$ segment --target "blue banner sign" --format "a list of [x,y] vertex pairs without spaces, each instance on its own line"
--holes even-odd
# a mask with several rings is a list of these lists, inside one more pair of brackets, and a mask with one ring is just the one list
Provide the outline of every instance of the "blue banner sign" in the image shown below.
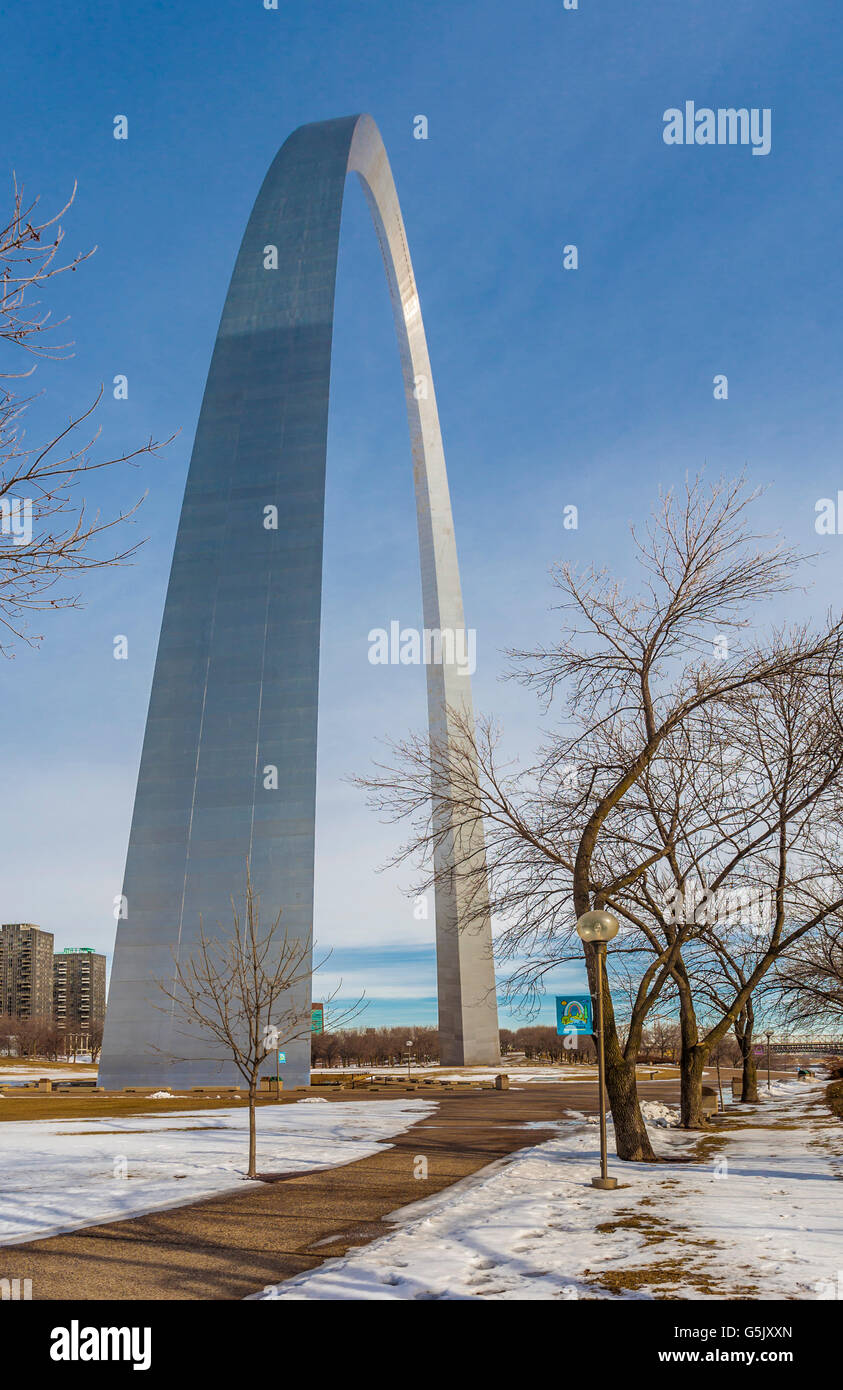
[[585,1034],[593,1034],[592,998],[590,994],[581,994],[556,997],[557,1025],[557,1033],[561,1035],[573,1032]]

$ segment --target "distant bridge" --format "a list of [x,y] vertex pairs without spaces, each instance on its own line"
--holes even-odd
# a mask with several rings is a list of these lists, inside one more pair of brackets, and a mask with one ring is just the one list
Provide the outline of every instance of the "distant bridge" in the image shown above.
[[[783,1054],[821,1056],[843,1056],[843,1042],[825,1041],[812,1041],[787,1040],[783,1041],[771,1041],[770,1050],[772,1054]],[[763,1047],[766,1052],[766,1044],[760,1044],[756,1043],[756,1047]]]

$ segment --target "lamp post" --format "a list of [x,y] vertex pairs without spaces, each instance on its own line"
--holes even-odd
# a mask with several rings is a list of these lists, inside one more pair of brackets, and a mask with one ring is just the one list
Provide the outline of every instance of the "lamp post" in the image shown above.
[[413,1039],[408,1039],[406,1044],[407,1048],[408,1079],[409,1082],[411,1079],[411,1061],[412,1055],[411,1051],[414,1041]]
[[768,1094],[771,1090],[770,1064],[771,1042],[771,1034],[769,1031],[765,1034],[767,1042],[767,1084]]
[[598,909],[582,914],[577,923],[576,930],[582,941],[593,945],[597,961],[597,1033],[600,1137],[601,1155],[601,1176],[592,1179],[592,1186],[601,1189],[610,1190],[617,1187],[617,1179],[608,1177],[607,1156],[607,1141],[605,1111],[605,1068],[602,977],[604,959],[607,953],[607,943],[617,935],[620,926],[613,914]]

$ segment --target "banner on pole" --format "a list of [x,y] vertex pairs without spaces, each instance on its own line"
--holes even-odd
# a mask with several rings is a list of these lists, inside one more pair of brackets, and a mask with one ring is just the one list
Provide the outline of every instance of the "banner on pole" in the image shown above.
[[557,1026],[557,1033],[561,1035],[573,1032],[584,1034],[593,1034],[593,1020],[592,999],[590,994],[556,996]]

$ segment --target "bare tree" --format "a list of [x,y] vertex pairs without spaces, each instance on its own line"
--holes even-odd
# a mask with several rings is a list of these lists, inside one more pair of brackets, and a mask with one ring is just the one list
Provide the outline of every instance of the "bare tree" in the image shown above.
[[[80,606],[80,595],[66,583],[76,574],[127,562],[142,542],[99,550],[98,541],[134,516],[140,502],[107,518],[89,512],[77,489],[91,474],[157,451],[162,446],[150,439],[146,444],[118,457],[99,459],[91,454],[100,432],[88,426],[102,395],[102,386],[90,406],[72,416],[57,436],[34,448],[27,444],[23,424],[35,397],[19,397],[10,386],[0,385],[0,653],[9,656],[18,640],[35,645],[41,638],[29,630],[32,613]],[[27,205],[15,181],[11,216],[0,230],[0,342],[32,358],[66,359],[73,344],[54,341],[51,315],[36,297],[48,281],[66,272],[74,272],[93,252],[62,259],[63,232],[60,221],[76,193],[54,217],[37,220],[37,199]],[[0,371],[0,382],[31,377],[36,361],[23,372]]]
[[[249,1110],[249,1145],[248,1178],[256,1177],[256,1105],[261,1070],[270,1055],[297,1039],[311,1036],[309,985],[312,972],[310,936],[303,938],[290,934],[283,926],[280,912],[268,929],[261,931],[259,897],[254,893],[247,863],[244,912],[231,900],[233,919],[230,927],[219,926],[217,935],[209,938],[201,924],[197,950],[183,960],[176,959],[173,981],[157,981],[169,1004],[162,1007],[182,1021],[182,1033],[195,1039],[197,1030],[216,1046],[214,1060],[219,1060],[219,1046],[228,1055],[247,1086]],[[358,1011],[360,1000],[339,1018],[339,1026]],[[329,1004],[336,996],[336,990],[328,999]]]
[[[747,1054],[743,1098],[753,1099],[751,1042],[756,1002],[776,961],[803,939],[838,919],[843,902],[843,870],[840,865],[837,830],[843,787],[843,734],[839,712],[840,657],[838,635],[832,634],[823,650],[813,649],[813,657],[747,691],[736,692],[712,711],[704,758],[678,759],[680,770],[672,781],[669,769],[654,764],[642,782],[654,836],[670,852],[653,869],[623,889],[611,905],[635,927],[654,954],[670,942],[681,946],[670,967],[679,995],[681,1032],[682,1124],[702,1128],[702,1072],[713,1050],[732,1028]],[[794,633],[790,644],[804,649],[805,633]]]
[[10,1032],[8,1036],[18,1056],[32,1059],[43,1058],[54,1060],[57,1056],[62,1040],[62,1036],[50,1016],[35,1015],[37,1016],[13,1017],[9,1020]]
[[[648,1061],[661,1063],[672,1062],[678,1057],[679,1047],[679,1027],[675,1020],[664,1015],[652,1015],[642,1036],[642,1043],[639,1057]],[[660,1007],[664,1007],[665,1001],[663,998],[660,1002]]]
[[[620,1158],[654,1160],[637,1097],[635,1065],[644,1023],[669,980],[676,982],[682,947],[695,930],[693,922],[657,933],[630,896],[637,884],[647,888],[660,865],[669,880],[672,849],[688,829],[683,817],[699,788],[708,744],[716,745],[715,710],[777,678],[825,660],[840,636],[836,625],[787,637],[773,632],[766,646],[742,646],[741,635],[756,607],[795,587],[801,555],[752,531],[748,513],[754,498],[741,479],[706,487],[698,477],[679,496],[664,494],[645,532],[633,534],[642,584],[634,594],[604,570],[578,574],[567,564],[554,571],[567,623],[560,641],[547,649],[512,653],[515,675],[548,702],[562,701],[562,726],[549,735],[535,765],[522,769],[501,762],[500,732],[490,720],[479,720],[476,731],[463,723],[447,748],[412,737],[394,746],[391,763],[359,781],[377,809],[393,820],[409,819],[412,831],[394,861],[412,858],[425,866],[424,887],[435,883],[439,829],[430,809],[430,783],[449,787],[450,808],[461,825],[484,820],[493,910],[500,920],[499,949],[516,993],[539,988],[549,972],[582,949],[574,933],[576,921],[588,908],[608,906],[620,912],[634,939],[627,949],[648,952],[622,1041],[606,974],[604,980],[607,1083]],[[647,783],[648,773],[674,765],[678,770],[670,788],[674,814],[656,824]],[[466,882],[471,879],[470,843],[455,839],[455,853]],[[595,992],[599,958],[589,945],[583,949],[590,988]],[[694,808],[694,825],[704,831],[710,818],[704,799]],[[684,769],[687,763],[699,770],[691,786]],[[481,870],[475,869],[482,911]]]
[[[729,1012],[732,1000],[738,996],[745,998],[734,1019],[733,1030],[742,1072],[741,1103],[754,1103],[759,1100],[754,1042],[756,1022],[756,1002],[763,989],[763,979],[753,991],[747,992],[747,984],[758,960],[757,942],[752,923],[742,922],[734,925],[728,921],[718,925],[718,930],[705,932],[705,944],[709,949],[693,973],[693,985],[696,996],[704,1002],[697,1012],[705,1012],[710,1022],[718,1021]],[[722,1058],[730,1045],[724,1037],[712,1049],[712,1056]]]
[[439,1047],[437,1030],[426,1025],[410,1025],[362,1029],[344,1028],[338,1032],[333,1032],[333,1020],[329,1029],[313,1038],[312,1054],[314,1062],[319,1061],[326,1067],[338,1060],[344,1067],[350,1064],[366,1066],[399,1064],[406,1055],[406,1040],[411,1036],[414,1042],[413,1051],[417,1062],[425,1065],[438,1058]]
[[102,1048],[103,1032],[103,1024],[93,1024],[87,1029],[87,1033],[90,1051],[91,1063],[97,1062]]
[[16,1020],[13,1015],[3,1012],[0,1016],[0,1055],[7,1056],[14,1055],[16,1048]]
[[771,983],[771,1003],[786,1028],[811,1033],[818,1031],[839,1032],[843,1022],[843,924],[838,920],[824,923],[820,930],[783,952],[777,963],[774,978]]

